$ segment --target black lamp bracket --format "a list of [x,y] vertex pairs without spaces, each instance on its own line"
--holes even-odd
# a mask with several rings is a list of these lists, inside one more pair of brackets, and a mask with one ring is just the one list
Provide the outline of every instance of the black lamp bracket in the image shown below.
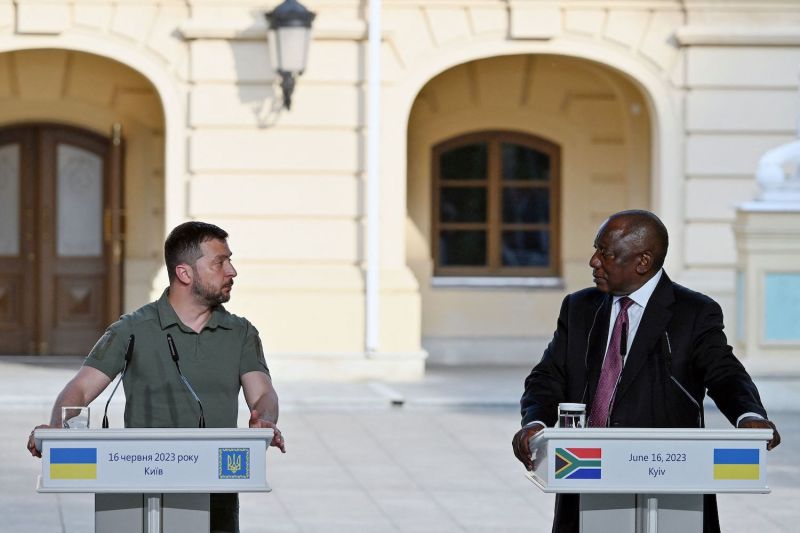
[[281,75],[281,87],[283,95],[283,103],[287,110],[291,110],[291,100],[295,85],[295,74],[281,70],[277,72]]

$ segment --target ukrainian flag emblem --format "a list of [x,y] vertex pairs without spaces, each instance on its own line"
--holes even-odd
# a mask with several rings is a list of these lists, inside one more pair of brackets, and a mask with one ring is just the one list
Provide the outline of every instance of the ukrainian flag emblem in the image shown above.
[[50,448],[50,479],[97,479],[97,448]]
[[250,475],[250,450],[247,448],[219,448],[219,454],[218,473],[220,479],[249,479]]
[[714,480],[758,480],[760,477],[759,449],[718,449],[714,448]]

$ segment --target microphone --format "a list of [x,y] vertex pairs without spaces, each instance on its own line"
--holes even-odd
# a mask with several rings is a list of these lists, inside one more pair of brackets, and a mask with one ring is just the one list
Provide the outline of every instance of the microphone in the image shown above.
[[200,415],[198,427],[202,429],[206,427],[203,408],[201,401],[181,371],[179,365],[179,356],[172,336],[168,332],[167,337],[167,341],[171,357],[175,364],[180,378],[192,396],[198,403],[200,410]]
[[703,428],[702,417],[703,410],[697,401],[674,376],[671,371],[672,355],[671,344],[667,330],[664,333],[664,338],[667,350],[666,357],[666,361],[667,371],[671,380],[679,389],[691,402],[697,410],[697,428]]
[[119,385],[122,381],[126,372],[128,366],[131,360],[135,341],[135,337],[132,333],[129,337],[126,348],[125,353],[123,369],[118,380],[109,397],[105,406],[102,427],[104,429],[109,427],[107,412],[110,402]]

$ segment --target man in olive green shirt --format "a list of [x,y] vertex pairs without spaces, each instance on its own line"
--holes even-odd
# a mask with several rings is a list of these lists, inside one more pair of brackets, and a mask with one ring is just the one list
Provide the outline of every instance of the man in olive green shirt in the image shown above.
[[[276,425],[278,417],[278,397],[272,385],[257,330],[245,319],[227,312],[221,304],[229,300],[236,271],[232,264],[226,232],[216,226],[200,222],[187,222],[175,228],[165,241],[165,258],[170,284],[160,299],[124,316],[110,326],[92,350],[81,368],[56,399],[49,424],[36,427],[61,427],[61,406],[87,406],[105,389],[123,368],[126,346],[131,335],[135,336],[134,348],[123,381],[126,399],[125,427],[197,427],[201,412],[198,404],[182,382],[168,345],[168,336],[174,340],[181,371],[201,399],[207,427],[236,427],[240,386],[250,410],[249,427],[274,428],[275,434],[271,444],[285,452],[284,440]],[[211,531],[238,531],[238,501],[235,495],[219,494],[211,498]],[[31,432],[27,447],[33,456],[40,457]]]
[[202,401],[206,427],[236,427],[240,377],[250,372],[259,372],[269,375],[257,331],[247,320],[229,313],[220,306],[214,308],[208,321],[199,333],[182,323],[169,301],[170,289],[166,289],[158,301],[149,304],[128,315],[109,327],[85,360],[84,365],[100,370],[112,380],[122,369],[126,345],[131,334],[135,336],[134,349],[123,383],[126,398],[125,427],[198,427],[199,406],[180,379],[168,347],[167,338],[168,332],[175,342],[181,371]]

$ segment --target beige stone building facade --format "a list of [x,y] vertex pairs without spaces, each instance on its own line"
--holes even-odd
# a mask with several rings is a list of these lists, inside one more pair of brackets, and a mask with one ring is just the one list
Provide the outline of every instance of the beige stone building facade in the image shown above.
[[158,296],[166,283],[160,249],[168,229],[187,219],[207,220],[227,229],[239,274],[230,309],[249,318],[260,330],[273,367],[286,376],[412,379],[421,375],[427,361],[458,364],[535,362],[549,339],[563,294],[591,284],[587,263],[596,226],[610,213],[627,208],[652,208],[672,232],[667,271],[673,279],[713,296],[724,306],[730,336],[736,340],[736,248],[733,226],[737,205],[756,197],[755,168],[764,151],[796,138],[800,60],[800,1],[780,0],[386,0],[382,2],[380,145],[380,275],[377,350],[365,349],[367,245],[368,0],[306,0],[303,4],[316,13],[307,69],[297,82],[291,112],[281,108],[281,94],[271,62],[264,13],[278,4],[247,0],[4,0],[0,2],[0,210],[0,333],[4,353],[84,353],[97,325]]

